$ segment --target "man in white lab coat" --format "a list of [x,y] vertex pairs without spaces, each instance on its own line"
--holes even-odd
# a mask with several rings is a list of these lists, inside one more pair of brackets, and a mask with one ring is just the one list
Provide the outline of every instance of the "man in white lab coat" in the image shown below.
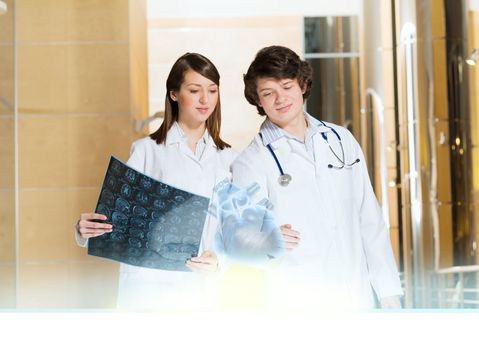
[[247,186],[254,182],[258,183],[261,189],[254,199],[268,198],[280,224],[287,251],[283,257],[272,262],[267,271],[267,304],[276,309],[361,309],[375,307],[374,292],[382,308],[399,308],[402,291],[387,229],[370,183],[364,158],[359,145],[349,131],[342,127],[316,119],[304,112],[303,105],[311,90],[311,66],[291,50],[280,46],[270,46],[259,51],[244,77],[246,98],[266,118],[258,134],[232,165],[234,183],[240,186]]

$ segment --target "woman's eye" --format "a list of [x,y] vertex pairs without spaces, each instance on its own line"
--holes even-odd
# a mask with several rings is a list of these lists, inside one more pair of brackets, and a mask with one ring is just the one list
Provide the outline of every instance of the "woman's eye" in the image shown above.
[[261,96],[266,97],[270,95],[272,94],[270,93],[265,93]]
[[198,93],[199,90],[190,90],[190,93],[194,93],[192,94],[197,93]]
[[209,92],[212,94],[216,94],[217,92],[216,88],[215,90],[210,90]]
[[293,87],[290,85],[286,85],[288,86],[284,86],[284,89],[288,90],[289,89]]

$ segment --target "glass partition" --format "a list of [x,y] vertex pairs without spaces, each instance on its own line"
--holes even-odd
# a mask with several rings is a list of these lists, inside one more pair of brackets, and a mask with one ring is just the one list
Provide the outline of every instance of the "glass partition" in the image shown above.
[[317,118],[347,127],[350,131],[354,131],[353,124],[359,121],[359,68],[358,21],[356,16],[342,17],[305,17],[304,22],[304,48],[306,60],[313,66],[313,84],[310,96],[306,105],[307,112]]

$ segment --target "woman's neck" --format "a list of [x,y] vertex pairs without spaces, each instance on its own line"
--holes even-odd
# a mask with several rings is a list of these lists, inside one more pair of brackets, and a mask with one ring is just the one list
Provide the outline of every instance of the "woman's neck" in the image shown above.
[[206,127],[206,123],[202,122],[203,123],[189,123],[182,121],[178,120],[178,124],[187,138],[188,147],[195,153],[197,143],[201,139],[204,134]]

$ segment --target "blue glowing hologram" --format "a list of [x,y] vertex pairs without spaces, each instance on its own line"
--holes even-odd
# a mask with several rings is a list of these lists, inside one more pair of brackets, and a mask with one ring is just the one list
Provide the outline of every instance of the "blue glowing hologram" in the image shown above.
[[185,266],[186,259],[197,256],[210,198],[203,197],[190,193],[155,180],[134,170],[112,156],[111,158],[100,194],[95,212],[106,215],[113,226],[113,232],[93,238],[89,238],[87,254],[115,260],[132,265],[161,269],[180,271],[192,271]]
[[210,214],[215,215],[218,222],[218,227],[214,243],[216,252],[225,256],[234,261],[249,265],[261,265],[273,259],[280,257],[284,252],[284,243],[280,228],[275,219],[271,204],[266,198],[255,204],[250,201],[252,197],[259,189],[259,185],[255,182],[245,189],[238,187],[227,180],[223,180],[215,186],[215,200],[214,205],[210,207]]

